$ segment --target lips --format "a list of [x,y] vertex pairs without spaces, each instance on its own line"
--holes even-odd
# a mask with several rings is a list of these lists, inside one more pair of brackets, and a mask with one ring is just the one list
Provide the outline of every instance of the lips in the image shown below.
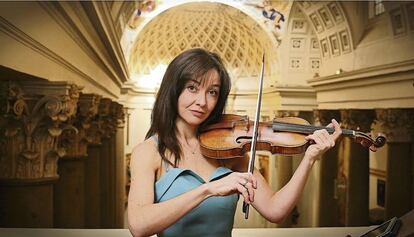
[[205,113],[201,111],[193,110],[191,110],[192,115],[196,117],[201,118],[203,117]]

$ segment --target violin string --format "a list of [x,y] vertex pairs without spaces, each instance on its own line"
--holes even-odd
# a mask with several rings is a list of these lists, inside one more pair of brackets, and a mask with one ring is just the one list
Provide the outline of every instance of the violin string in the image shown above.
[[[307,133],[312,133],[317,130],[322,129],[326,129],[329,131],[328,132],[332,133],[334,132],[334,128],[330,128],[319,126],[308,125],[298,124],[294,124],[282,122],[275,122],[272,124],[276,125],[278,131],[279,130],[284,130],[284,129],[302,132]],[[353,135],[355,131],[347,129],[342,129],[342,134],[345,135]]]

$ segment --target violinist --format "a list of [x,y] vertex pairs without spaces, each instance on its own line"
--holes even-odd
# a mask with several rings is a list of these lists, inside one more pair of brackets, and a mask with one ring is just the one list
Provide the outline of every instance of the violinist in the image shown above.
[[203,128],[215,122],[222,116],[231,85],[230,78],[219,56],[203,49],[190,49],[180,54],[169,64],[159,89],[152,112],[151,125],[145,140],[133,149],[131,160],[131,185],[128,203],[128,211],[129,229],[133,236],[149,236],[155,234],[159,236],[231,236],[237,202],[240,197],[259,212],[267,220],[276,223],[280,222],[291,212],[298,200],[314,163],[322,154],[335,145],[335,140],[341,135],[341,129],[335,120],[328,126],[334,128],[335,132],[331,135],[324,129],[318,130],[305,138],[313,141],[307,149],[301,162],[289,182],[275,193],[256,169],[253,173],[246,172],[248,164],[248,159],[210,159],[201,154],[199,136]]

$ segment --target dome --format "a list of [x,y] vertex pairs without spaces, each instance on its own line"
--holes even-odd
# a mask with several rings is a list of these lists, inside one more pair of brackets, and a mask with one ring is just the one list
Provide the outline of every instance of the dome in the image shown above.
[[[131,73],[137,75],[145,75],[149,74],[160,64],[166,65],[177,55],[181,52],[187,49],[201,47],[217,53],[221,56],[226,66],[234,81],[241,79],[257,78],[260,73],[262,55],[265,51],[266,60],[265,69],[265,76],[272,75],[274,67],[270,68],[269,65],[275,65],[276,61],[274,50],[275,45],[271,41],[268,34],[248,15],[234,7],[219,3],[201,2],[183,4],[169,9],[154,17],[139,33],[132,49],[129,65]],[[250,80],[256,85],[256,80]]]

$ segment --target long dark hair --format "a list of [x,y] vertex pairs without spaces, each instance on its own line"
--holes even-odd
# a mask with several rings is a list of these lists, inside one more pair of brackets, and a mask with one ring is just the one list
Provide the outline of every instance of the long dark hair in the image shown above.
[[[166,71],[157,94],[151,117],[151,125],[149,130],[146,135],[146,139],[154,135],[158,135],[158,150],[163,160],[176,167],[182,155],[182,150],[176,134],[177,129],[175,123],[178,113],[178,99],[187,81],[199,79],[204,80],[207,73],[212,69],[216,70],[220,78],[220,89],[218,101],[214,109],[206,120],[198,127],[197,134],[206,126],[217,121],[223,113],[227,99],[231,86],[230,78],[224,66],[220,57],[216,54],[199,48],[195,48],[183,52],[174,59],[169,65]],[[174,163],[170,162],[166,156],[167,149],[174,157]]]

